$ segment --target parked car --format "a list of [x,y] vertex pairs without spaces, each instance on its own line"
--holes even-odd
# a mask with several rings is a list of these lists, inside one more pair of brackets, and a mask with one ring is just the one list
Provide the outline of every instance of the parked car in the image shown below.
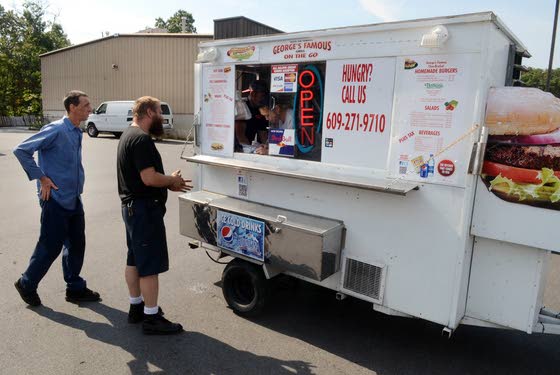
[[[132,109],[135,101],[130,100],[128,101],[107,101],[102,103],[95,109],[86,122],[86,131],[90,137],[97,137],[99,133],[112,133],[115,137],[119,138],[122,133],[133,121]],[[173,127],[173,116],[171,108],[168,103],[161,102],[161,107],[164,120],[163,125],[165,131],[170,131]]]

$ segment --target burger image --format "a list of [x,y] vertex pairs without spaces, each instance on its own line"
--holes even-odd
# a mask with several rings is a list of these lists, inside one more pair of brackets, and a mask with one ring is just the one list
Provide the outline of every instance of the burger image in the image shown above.
[[407,70],[416,68],[418,66],[417,62],[411,59],[406,58],[404,64],[404,68],[407,69]]
[[486,123],[489,133],[486,152],[482,172],[482,176],[490,191],[502,199],[512,202],[552,209],[560,211],[560,100],[551,94],[532,88],[506,87],[490,90],[487,106]]
[[222,143],[212,143],[211,145],[211,149],[214,150],[223,150],[224,146]]

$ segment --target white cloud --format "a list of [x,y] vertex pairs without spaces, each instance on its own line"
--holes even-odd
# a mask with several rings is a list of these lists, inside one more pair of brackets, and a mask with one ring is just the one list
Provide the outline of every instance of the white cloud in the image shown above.
[[374,0],[359,0],[360,5],[368,12],[385,22],[395,21],[399,19],[399,14],[404,4],[404,1],[400,1]]

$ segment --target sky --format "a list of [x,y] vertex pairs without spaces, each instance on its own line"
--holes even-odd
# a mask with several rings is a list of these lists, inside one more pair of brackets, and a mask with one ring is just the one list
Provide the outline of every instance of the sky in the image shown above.
[[[478,0],[456,1],[428,0],[285,0],[279,1],[245,0],[239,1],[217,0],[190,1],[166,0],[99,0],[88,2],[82,2],[63,0],[39,0],[48,5],[47,20],[55,20],[62,25],[73,45],[102,37],[102,32],[117,33],[132,33],[154,25],[157,16],[166,19],[181,8],[193,14],[198,34],[213,34],[213,20],[227,17],[244,16],[286,32],[290,32],[395,21],[487,11],[493,11],[525,45],[533,57],[523,61],[524,65],[533,67],[546,68],[548,64],[554,16],[555,0],[535,0],[531,1],[511,0]],[[0,0],[0,4],[8,9],[21,8],[22,0]],[[560,67],[560,46],[557,41],[555,48],[553,67]],[[560,31],[556,40],[560,40]]]

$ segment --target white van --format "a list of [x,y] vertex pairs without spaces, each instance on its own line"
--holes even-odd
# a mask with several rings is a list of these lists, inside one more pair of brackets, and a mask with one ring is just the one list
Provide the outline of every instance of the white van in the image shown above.
[[[104,132],[113,134],[118,138],[127,127],[131,124],[133,119],[132,112],[134,101],[130,100],[128,101],[111,101],[103,102],[89,117],[86,123],[86,131],[90,137],[97,137],[98,134]],[[164,120],[163,125],[164,130],[169,132],[173,127],[173,115],[169,104],[161,101],[161,107]]]

